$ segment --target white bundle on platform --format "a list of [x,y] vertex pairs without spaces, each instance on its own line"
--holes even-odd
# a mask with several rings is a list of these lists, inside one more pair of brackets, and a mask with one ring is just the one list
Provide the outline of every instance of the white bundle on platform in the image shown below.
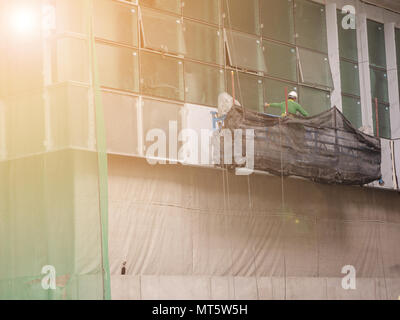
[[[224,93],[219,94],[218,101],[218,116],[220,117],[227,114],[229,112],[233,105],[233,97],[229,94],[226,92],[222,92]],[[240,106],[242,105],[235,99],[235,105]]]

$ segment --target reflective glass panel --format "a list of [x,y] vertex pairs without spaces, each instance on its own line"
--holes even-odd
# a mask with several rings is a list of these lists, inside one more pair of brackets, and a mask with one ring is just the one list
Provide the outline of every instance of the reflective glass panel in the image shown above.
[[330,92],[324,91],[302,86],[300,89],[300,94],[299,98],[300,103],[305,110],[310,114],[310,116],[316,115],[320,113],[329,109],[331,105],[330,98]]
[[258,0],[222,0],[224,5],[223,9],[225,17],[224,22],[225,28],[230,28],[248,33],[260,35],[259,10]]
[[25,157],[30,154],[42,153],[45,149],[44,141],[46,140],[45,133],[45,126],[44,122],[45,116],[45,104],[42,93],[39,92],[34,94],[28,94],[24,95],[20,94],[6,99],[2,99],[2,118],[3,132],[9,133],[3,138],[6,148],[2,144],[0,150],[10,158],[21,157]]
[[293,6],[293,0],[260,0],[261,8],[261,21],[262,33],[263,37],[269,38],[289,43],[294,43],[294,29]]
[[300,73],[302,82],[309,84],[315,85],[319,85],[324,87],[333,88],[333,81],[329,61],[328,56],[315,52],[304,49],[299,48],[300,68]]
[[360,96],[360,88],[359,71],[358,64],[354,64],[343,60],[340,61],[341,77],[341,82],[342,92],[355,95]]
[[42,90],[44,84],[43,65],[43,50],[42,46],[37,44],[41,41],[39,37],[35,37],[28,42],[17,44],[19,43],[12,44],[8,42],[3,43],[0,49],[0,97],[17,95],[38,90]]
[[[258,111],[263,111],[263,78],[243,73],[238,73],[234,72],[235,92],[235,96],[238,101],[246,108]],[[232,76],[230,71],[226,71],[226,79],[228,92],[232,95]]]
[[[270,103],[279,103],[285,101],[285,86],[288,90],[288,92],[297,91],[297,86],[295,85],[271,79],[264,79],[264,92],[265,102]],[[276,108],[268,108],[265,113],[276,115],[281,115],[280,109]]]
[[52,74],[53,82],[75,81],[89,83],[89,52],[86,40],[74,38],[60,38],[53,41],[52,56]]
[[[148,99],[143,99],[142,115],[143,123],[143,137],[144,141],[145,151],[148,150],[149,146],[153,145],[156,141],[147,141],[146,137],[150,130],[157,129],[161,130],[165,135],[167,144],[166,145],[166,157],[169,159],[178,159],[173,155],[169,155],[169,132],[170,122],[177,122],[178,135],[182,128],[182,117],[181,112],[183,105],[176,104],[164,102]],[[159,154],[155,154],[155,156],[161,157],[163,156]],[[179,150],[181,143],[178,143],[178,150]]]
[[[389,106],[384,104],[378,103],[378,112],[379,132],[379,136],[383,138],[390,139],[391,139],[391,131],[390,112],[390,108]],[[375,101],[372,102],[373,120],[373,125],[374,133],[376,136],[376,110]]]
[[174,16],[157,12],[153,10],[142,9],[142,22],[144,37],[144,46],[147,48],[166,52],[186,54],[183,32],[183,22],[181,18]]
[[389,102],[388,86],[388,82],[387,73],[385,70],[380,70],[372,68],[370,68],[371,85],[371,89],[372,99],[377,98],[381,102]]
[[267,74],[271,76],[294,81],[297,81],[297,57],[295,48],[267,41],[263,41],[265,62],[267,70]]
[[138,11],[137,7],[114,1],[108,0],[98,0],[94,2],[94,32],[96,37],[121,43],[133,46],[138,46]]
[[219,1],[213,0],[183,0],[183,12],[184,16],[196,19],[205,21],[210,23],[217,24],[219,23]]
[[186,20],[184,20],[184,33],[186,49],[185,57],[196,60],[218,64],[223,64],[223,34],[219,29],[195,22]]
[[337,23],[338,25],[339,48],[340,57],[355,61],[358,61],[357,38],[356,29],[344,29],[342,26],[342,21],[345,16],[341,11],[338,11],[337,15],[338,19]]
[[358,129],[363,126],[362,125],[362,118],[361,103],[360,99],[357,99],[352,97],[346,96],[342,96],[342,108],[344,116],[349,120],[356,129]]
[[176,100],[184,100],[184,90],[183,67],[183,63],[181,60],[153,53],[145,52],[141,52],[141,70],[140,79],[141,93]]
[[182,13],[181,12],[181,0],[139,0],[139,4],[145,6],[162,10],[169,11],[178,14]]
[[226,29],[226,35],[228,42],[228,52],[231,64],[234,67],[240,67],[248,70],[255,71],[261,71],[266,72],[266,68],[264,58],[262,41],[259,38],[242,34],[243,33],[232,32]]
[[325,6],[317,3],[306,0],[295,0],[295,13],[296,39],[296,43],[300,46],[327,53],[327,34],[326,23]]
[[[59,149],[68,147],[83,148],[87,149],[89,146],[90,135],[89,106],[89,88],[86,86],[72,85],[66,82],[65,84],[52,87],[49,91],[49,98],[51,109],[50,115],[51,131],[51,142],[54,149]],[[93,133],[93,144],[89,147],[94,147],[95,143],[94,130]]]
[[386,53],[385,42],[384,25],[380,23],[371,20],[367,20],[368,37],[369,57],[369,61],[371,65],[386,68]]
[[212,106],[218,106],[218,95],[224,91],[224,73],[223,69],[213,67],[206,65],[190,62],[185,62],[185,86],[186,96],[185,101],[191,103]]
[[395,29],[395,34],[396,48],[397,64],[399,67],[400,65],[400,29],[396,28]]
[[104,111],[104,116],[106,129],[107,149],[109,152],[123,154],[130,154],[135,155],[139,154],[138,146],[137,119],[137,112],[138,98],[126,95],[107,92],[102,92],[102,99]]
[[66,32],[87,33],[88,29],[87,27],[89,18],[88,13],[87,2],[80,0],[55,0],[56,14],[56,19],[57,31],[61,33]]
[[139,72],[138,54],[137,50],[129,49],[131,48],[120,47],[99,43],[96,44],[97,52],[97,57],[99,72],[100,84],[105,87],[137,92],[139,91],[138,70]]

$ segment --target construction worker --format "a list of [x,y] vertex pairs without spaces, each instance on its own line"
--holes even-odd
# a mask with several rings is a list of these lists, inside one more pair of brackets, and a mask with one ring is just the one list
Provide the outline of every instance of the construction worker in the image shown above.
[[[289,114],[293,114],[294,116],[298,112],[305,117],[309,116],[308,112],[301,107],[301,105],[296,102],[296,101],[298,97],[297,92],[293,91],[289,93],[288,98],[288,110]],[[284,101],[285,102],[277,103],[265,104],[265,108],[271,107],[280,108],[282,113],[282,116],[286,116],[286,102]]]

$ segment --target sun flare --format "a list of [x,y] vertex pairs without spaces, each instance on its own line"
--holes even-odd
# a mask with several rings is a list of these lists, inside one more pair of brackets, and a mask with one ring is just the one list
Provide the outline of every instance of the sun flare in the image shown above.
[[32,10],[19,8],[19,9],[14,12],[11,16],[11,25],[14,31],[15,31],[22,34],[26,34],[31,32],[35,27],[37,23],[36,18],[37,18],[34,11]]

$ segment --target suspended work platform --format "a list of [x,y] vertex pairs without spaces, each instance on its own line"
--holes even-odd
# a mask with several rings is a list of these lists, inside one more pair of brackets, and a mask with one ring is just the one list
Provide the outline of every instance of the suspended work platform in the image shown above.
[[[381,144],[380,139],[366,134],[354,128],[341,112],[337,108],[333,108],[313,117],[305,118],[291,116],[279,118],[240,107],[235,105],[227,114],[223,128],[231,130],[242,129],[242,151],[244,156],[246,149],[247,140],[245,129],[254,129],[254,169],[284,176],[297,176],[309,179],[316,182],[333,184],[362,185],[381,179]],[[242,165],[232,164],[230,168],[238,168]]]

